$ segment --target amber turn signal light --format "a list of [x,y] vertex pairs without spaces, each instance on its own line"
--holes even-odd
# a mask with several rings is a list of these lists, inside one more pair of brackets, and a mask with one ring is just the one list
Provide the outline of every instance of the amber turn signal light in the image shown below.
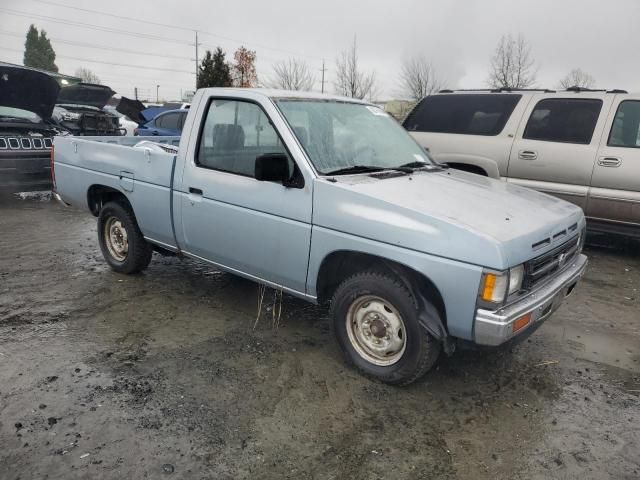
[[512,329],[513,333],[514,333],[520,330],[530,323],[532,315],[533,314],[529,313],[527,314],[522,316],[515,320],[513,324],[512,325]]

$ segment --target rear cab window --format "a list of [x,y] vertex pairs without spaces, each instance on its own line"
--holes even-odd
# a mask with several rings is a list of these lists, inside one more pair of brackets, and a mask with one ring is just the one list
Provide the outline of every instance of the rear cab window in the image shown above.
[[519,94],[468,94],[442,94],[430,96],[422,100],[406,119],[403,125],[409,132],[423,132],[446,133],[473,135],[495,136],[501,133],[519,101],[523,96]]
[[548,98],[539,101],[535,106],[529,118],[523,134],[524,139],[554,142],[590,145],[603,103],[601,99]]

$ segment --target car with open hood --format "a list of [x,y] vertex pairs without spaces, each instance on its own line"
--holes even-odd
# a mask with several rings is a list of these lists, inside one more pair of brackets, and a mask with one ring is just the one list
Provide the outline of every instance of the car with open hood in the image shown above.
[[60,88],[58,83],[52,76],[37,70],[9,64],[0,63],[0,192],[11,192],[49,189],[51,185],[50,162],[50,153],[52,146],[52,140],[55,135],[66,134],[64,130],[55,125],[51,117]]
[[75,136],[121,135],[125,133],[121,128],[118,116],[105,111],[104,108],[111,97],[116,93],[109,86],[87,83],[79,83],[61,88],[56,103],[53,116],[60,126],[68,130]]

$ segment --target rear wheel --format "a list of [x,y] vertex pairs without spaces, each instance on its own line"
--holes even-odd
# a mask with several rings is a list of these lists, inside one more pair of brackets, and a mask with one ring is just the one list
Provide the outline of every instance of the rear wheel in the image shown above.
[[118,272],[127,274],[140,272],[149,265],[152,255],[152,247],[144,238],[137,224],[135,216],[129,207],[117,202],[107,202],[100,211],[98,219],[98,235],[101,250],[105,259],[112,269]]
[[364,373],[389,384],[404,385],[411,383],[425,374],[433,365],[437,359],[441,349],[440,343],[435,339],[420,325],[414,300],[411,294],[402,282],[387,274],[375,272],[364,272],[348,278],[337,288],[332,301],[332,313],[335,333],[339,343],[348,360]]

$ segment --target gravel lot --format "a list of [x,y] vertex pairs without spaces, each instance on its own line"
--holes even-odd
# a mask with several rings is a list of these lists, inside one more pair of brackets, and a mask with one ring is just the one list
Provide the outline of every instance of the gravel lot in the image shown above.
[[110,271],[102,259],[96,239],[95,220],[90,214],[33,199],[2,201],[0,207],[0,479],[83,478],[350,479],[514,479],[640,479],[640,244],[606,237],[591,238],[587,253],[591,262],[587,275],[572,298],[527,341],[507,353],[462,352],[440,361],[436,369],[410,388],[392,388],[367,380],[346,366],[332,337],[325,310],[286,296],[280,328],[272,329],[271,296],[255,329],[257,285],[194,262],[156,256],[145,274],[127,277]]

